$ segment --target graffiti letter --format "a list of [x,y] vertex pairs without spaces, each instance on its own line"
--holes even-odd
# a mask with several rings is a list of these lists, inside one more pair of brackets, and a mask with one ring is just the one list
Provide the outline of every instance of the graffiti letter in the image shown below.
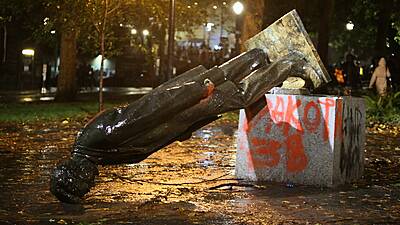
[[298,108],[301,104],[301,100],[298,99],[296,102],[293,102],[292,96],[288,96],[288,104],[285,116],[285,121],[283,131],[283,133],[286,137],[289,133],[290,125],[291,125],[296,129],[299,131],[303,132],[303,129],[298,119],[298,118],[295,117],[295,113],[298,109]]
[[248,161],[252,161],[253,167],[258,169],[263,168],[268,168],[276,166],[279,163],[280,159],[280,155],[278,151],[281,146],[281,145],[278,141],[272,140],[268,140],[256,138],[252,138],[252,144],[254,147],[251,156],[252,160],[250,158]]
[[[285,110],[284,101],[282,97],[278,96],[276,98],[276,104],[274,110],[272,107],[268,107],[271,109],[271,118],[274,120],[272,121],[278,122],[283,121],[284,117]],[[269,105],[273,106],[272,105],[269,101],[268,104]]]
[[[315,132],[318,128],[320,124],[321,120],[321,114],[320,109],[314,101],[311,101],[305,106],[304,111],[304,123],[307,130],[311,132]],[[309,115],[311,108],[314,108],[315,112],[315,118],[310,120]]]
[[325,120],[324,127],[324,136],[323,136],[325,141],[327,141],[329,137],[329,132],[330,134],[328,123],[329,125],[330,109],[330,108],[335,106],[335,101],[332,99],[326,98],[326,101],[324,102],[319,100],[319,103],[325,105],[325,109],[324,122]]
[[287,171],[290,172],[300,172],[304,170],[307,167],[308,163],[308,159],[305,153],[301,135],[299,134],[295,134],[290,136],[289,136],[287,140]]
[[342,99],[338,99],[336,111],[335,128],[335,138],[339,138],[339,140],[342,140],[343,138],[343,101]]

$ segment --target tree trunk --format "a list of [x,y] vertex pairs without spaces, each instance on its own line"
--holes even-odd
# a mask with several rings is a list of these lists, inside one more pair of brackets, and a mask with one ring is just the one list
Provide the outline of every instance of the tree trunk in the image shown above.
[[160,33],[160,44],[159,51],[160,65],[158,70],[159,70],[158,74],[159,74],[157,85],[157,86],[167,81],[166,69],[165,69],[167,65],[165,54],[166,40],[166,28],[163,24],[161,27]]
[[263,29],[263,21],[264,9],[265,3],[264,5],[265,0],[247,0],[245,3],[245,8],[243,18],[242,29],[240,39],[241,46],[241,50],[244,51],[243,43],[258,33]]
[[3,29],[3,36],[4,34],[3,39],[3,56],[2,61],[4,65],[6,63],[7,55],[7,26],[8,25],[4,24]]
[[318,33],[318,39],[317,50],[320,56],[323,63],[327,66],[328,64],[329,43],[330,29],[330,23],[332,16],[334,5],[334,0],[322,0],[324,1],[320,1],[320,17]]
[[104,41],[103,39],[102,50],[100,67],[99,82],[99,112],[103,111],[104,107],[103,89],[104,83],[104,64]]
[[105,49],[105,35],[107,23],[107,19],[108,13],[109,4],[108,0],[104,0],[104,8],[102,22],[99,34],[100,38],[100,45],[101,63],[99,77],[99,112],[103,111],[104,107],[103,90],[103,85],[104,69]]
[[168,53],[167,61],[168,59],[167,70],[167,80],[170,80],[174,75],[173,69],[174,67],[174,62],[175,36],[175,29],[176,17],[175,13],[176,9],[176,5],[175,0],[170,0],[170,8],[168,20],[169,24],[168,31]]
[[377,32],[375,48],[375,53],[377,56],[380,55],[385,55],[386,45],[386,39],[390,24],[390,18],[394,5],[394,1],[392,0],[380,0],[378,4],[378,15],[377,28]]
[[61,33],[60,68],[60,73],[58,77],[56,100],[59,101],[69,101],[73,100],[76,96],[77,89],[76,86],[76,60],[77,50],[76,52],[77,44],[77,34],[75,30],[66,30]]

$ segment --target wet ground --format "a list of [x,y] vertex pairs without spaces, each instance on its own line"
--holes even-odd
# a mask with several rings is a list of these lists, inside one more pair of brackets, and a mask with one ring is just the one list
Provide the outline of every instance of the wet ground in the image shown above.
[[[14,103],[41,102],[45,102],[54,101],[57,90],[57,88],[53,87],[49,89],[42,88],[41,90],[12,91],[0,91],[0,103]],[[113,100],[117,99],[120,100],[127,99],[131,100],[135,98],[135,97],[139,97],[149,92],[153,88],[149,87],[136,88],[128,87],[104,87],[103,90],[104,98],[108,100]],[[80,89],[77,94],[76,98],[81,101],[84,100],[92,100],[98,98],[98,94],[99,88],[92,88],[86,87]]]
[[49,193],[49,175],[52,168],[60,161],[67,158],[76,134],[85,121],[69,121],[65,120],[45,123],[37,122],[26,124],[0,124],[0,224],[250,224],[400,224],[400,136],[393,129],[375,127],[368,130],[367,141],[365,178],[358,183],[334,189],[320,188],[267,183],[259,184],[251,184],[236,180],[234,176],[236,124],[230,121],[220,121],[210,125],[195,133],[192,139],[184,142],[177,142],[158,152],[139,164],[101,167],[97,185],[80,205],[62,204]]

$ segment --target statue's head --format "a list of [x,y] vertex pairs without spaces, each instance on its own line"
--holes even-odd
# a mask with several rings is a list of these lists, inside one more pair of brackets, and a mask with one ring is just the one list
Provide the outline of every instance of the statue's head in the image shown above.
[[98,175],[98,170],[95,164],[87,159],[82,157],[73,157],[73,158],[58,165],[53,171],[51,175],[50,184],[50,189],[51,193],[57,197],[60,201],[68,203],[79,203],[84,195],[90,191],[90,188],[94,186],[95,180],[96,175]]

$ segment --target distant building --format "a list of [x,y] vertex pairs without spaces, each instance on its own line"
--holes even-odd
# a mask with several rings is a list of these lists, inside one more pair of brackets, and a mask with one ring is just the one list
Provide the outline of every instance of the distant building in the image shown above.
[[176,31],[176,38],[178,46],[191,46],[189,45],[200,47],[204,44],[211,49],[215,49],[217,50],[222,46],[227,46],[231,49],[234,48],[236,40],[235,39],[235,20],[236,18],[232,11],[227,5],[217,7],[211,6],[208,10],[209,15],[205,23],[192,30],[192,32]]
[[[49,47],[43,44],[38,44],[32,40],[32,32],[24,29],[17,21],[11,21],[6,28],[0,26],[0,90],[38,90],[43,87],[56,86],[57,78],[59,71],[60,60],[58,47]],[[112,86],[156,86],[164,81],[166,76],[167,32],[166,28],[147,27],[148,30],[136,28],[131,25],[123,25],[119,32],[124,42],[121,47],[122,51],[118,56],[105,60],[104,68],[105,76],[105,85]],[[225,51],[230,51],[235,45],[235,16],[228,5],[215,7],[211,5],[208,10],[208,17],[203,24],[193,28],[192,32],[176,31],[176,41],[175,56],[180,49],[186,49],[191,46],[200,49],[219,50],[223,47]],[[93,70],[94,80],[98,82],[98,72],[100,68],[100,56],[94,56],[80,55],[77,64],[77,69],[83,65],[90,65]],[[184,64],[177,57],[174,70],[178,74],[194,66],[201,61]],[[84,77],[78,73],[77,81],[79,85],[84,85]],[[23,49],[30,50],[27,54],[23,54]],[[141,49],[137,49],[137,42],[140,42]],[[153,36],[157,33],[162,36]],[[54,30],[50,34],[55,35]],[[160,40],[164,39],[164,44]]]
[[45,80],[49,81],[55,77],[58,72],[58,68],[59,60],[57,60],[55,50],[44,45],[39,45],[32,40],[32,34],[30,31],[19,25],[19,21],[12,20],[4,26],[0,27],[0,90],[23,90],[40,89],[44,84]]

